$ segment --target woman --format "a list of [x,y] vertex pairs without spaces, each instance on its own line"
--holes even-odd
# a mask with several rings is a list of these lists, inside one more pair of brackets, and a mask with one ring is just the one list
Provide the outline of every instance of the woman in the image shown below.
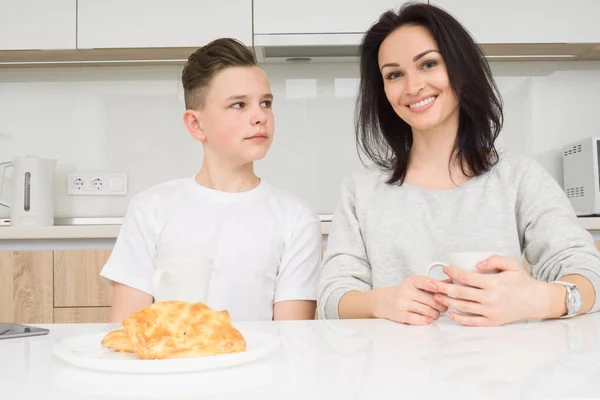
[[[446,312],[449,318],[463,325],[500,325],[526,319],[542,319],[581,314],[600,309],[595,295],[600,285],[600,256],[589,233],[580,226],[568,200],[554,179],[535,161],[505,152],[497,152],[494,144],[503,124],[502,105],[488,65],[481,51],[462,25],[445,11],[427,4],[410,4],[395,12],[385,12],[364,36],[360,56],[361,83],[357,107],[357,140],[359,148],[376,165],[365,173],[357,174],[345,180],[331,229],[319,287],[319,315],[323,318],[384,318],[403,323],[419,325],[430,324],[450,307],[459,312]],[[468,272],[452,266],[443,269],[449,280],[439,281],[425,275],[427,266],[453,252],[489,250],[495,254],[476,266],[481,271],[500,271],[494,275]],[[531,276],[521,265],[523,251],[532,268]]]

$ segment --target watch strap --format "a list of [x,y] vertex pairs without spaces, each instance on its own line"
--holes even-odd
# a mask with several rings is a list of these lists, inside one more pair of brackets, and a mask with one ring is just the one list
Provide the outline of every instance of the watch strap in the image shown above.
[[553,283],[561,285],[565,287],[566,289],[565,301],[565,305],[567,310],[566,314],[560,317],[561,318],[569,318],[574,316],[577,315],[576,313],[572,314],[571,313],[569,309],[569,301],[571,294],[571,289],[577,286],[571,283],[558,280],[551,282],[549,283]]

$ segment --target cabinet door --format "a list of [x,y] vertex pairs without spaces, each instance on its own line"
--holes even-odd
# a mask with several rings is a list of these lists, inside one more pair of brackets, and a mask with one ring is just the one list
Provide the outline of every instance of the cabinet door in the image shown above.
[[0,256],[0,321],[5,322],[28,323],[51,323],[53,319],[53,290],[52,251],[1,251]]
[[54,313],[54,323],[106,323],[109,321],[110,311],[110,307],[78,307],[74,308],[55,308]]
[[457,18],[471,33],[479,43],[592,43],[600,41],[600,0],[579,0],[575,1],[553,0],[529,0],[525,1],[517,0],[430,0],[430,3],[441,7]]
[[196,47],[202,46],[212,40],[221,37],[231,37],[239,39],[249,47],[252,43],[252,0],[230,0],[224,1],[202,0],[126,0],[78,0],[78,27],[77,36],[79,49]]
[[396,9],[406,2],[399,0],[382,0],[360,1],[353,2],[340,0],[305,0],[297,6],[290,7],[289,2],[278,0],[254,0],[254,34],[297,34],[350,33],[364,33],[379,17],[383,13],[389,9]]
[[102,268],[108,259],[112,250],[62,250],[54,252],[54,307],[58,308],[85,307],[96,307],[109,306],[112,293],[112,286],[99,275]]
[[69,49],[74,50],[76,46],[76,0],[1,0],[0,5],[0,50],[58,50]]

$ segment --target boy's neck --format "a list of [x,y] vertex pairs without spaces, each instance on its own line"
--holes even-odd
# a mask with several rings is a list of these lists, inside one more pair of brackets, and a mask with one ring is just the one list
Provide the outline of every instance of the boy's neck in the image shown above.
[[245,164],[235,167],[228,167],[213,165],[209,162],[204,161],[202,165],[200,172],[196,175],[195,180],[201,186],[211,189],[224,192],[234,193],[250,191],[258,186],[260,182],[260,178],[255,175],[252,163]]

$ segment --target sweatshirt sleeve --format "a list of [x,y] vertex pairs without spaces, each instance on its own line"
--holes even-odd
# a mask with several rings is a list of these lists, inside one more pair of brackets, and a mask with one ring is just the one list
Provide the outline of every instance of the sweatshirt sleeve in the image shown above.
[[516,208],[516,214],[521,245],[525,253],[525,257],[532,267],[532,274],[535,279],[551,282],[569,274],[579,274],[590,280],[594,287],[596,294],[595,303],[590,312],[594,312],[600,310],[600,302],[598,298],[600,294],[600,254],[596,248],[591,234],[581,226],[568,199],[557,182],[543,167],[533,160],[526,160],[517,170],[518,190]]
[[327,319],[339,319],[338,305],[342,296],[350,291],[367,291],[372,289],[372,273],[362,236],[361,227],[357,214],[355,184],[353,178],[347,178],[342,185],[341,198],[334,214],[328,238],[327,248],[323,258],[323,265],[318,290],[318,309],[320,318]]

